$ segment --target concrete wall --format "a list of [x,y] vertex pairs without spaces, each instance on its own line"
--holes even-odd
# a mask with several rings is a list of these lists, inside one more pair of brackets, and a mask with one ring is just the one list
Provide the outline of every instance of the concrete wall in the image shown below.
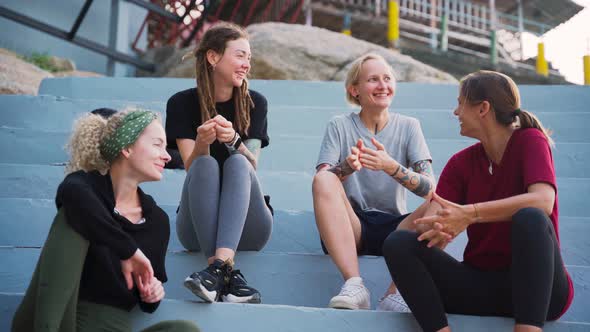
[[[34,52],[43,53],[71,59],[75,62],[79,70],[91,71],[103,74],[107,74],[107,57],[93,52],[42,32],[4,18],[0,18],[0,47],[9,49],[21,54],[29,55]],[[84,3],[84,0],[0,0],[0,5],[12,10],[63,30],[69,31]],[[78,31],[77,35],[108,47],[111,6],[111,1],[105,0],[100,0],[93,2],[83,22]],[[135,54],[130,47],[146,15],[146,10],[120,0],[118,27],[117,46],[118,51],[131,55]],[[115,69],[115,76],[131,76],[134,72],[134,68],[126,65],[117,65]],[[146,35],[144,32],[139,47],[144,49],[146,41]]]

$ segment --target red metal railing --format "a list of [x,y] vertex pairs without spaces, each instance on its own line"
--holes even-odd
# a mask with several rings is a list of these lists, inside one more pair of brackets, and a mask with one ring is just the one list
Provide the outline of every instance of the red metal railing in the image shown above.
[[[144,52],[137,47],[141,35],[146,28],[148,32],[148,49],[166,45],[189,45],[197,42],[205,31],[217,21],[230,21],[245,26],[255,23],[261,23],[271,21],[294,23],[298,22],[305,0],[254,0],[250,1],[234,0],[209,1],[215,12],[214,14],[204,8],[204,1],[200,0],[194,1],[194,7],[190,8],[191,0],[149,0],[153,3],[163,7],[167,10],[185,17],[183,22],[178,23],[167,20],[154,13],[147,14],[132,44],[133,49],[139,52]],[[188,10],[189,14],[185,14]]]

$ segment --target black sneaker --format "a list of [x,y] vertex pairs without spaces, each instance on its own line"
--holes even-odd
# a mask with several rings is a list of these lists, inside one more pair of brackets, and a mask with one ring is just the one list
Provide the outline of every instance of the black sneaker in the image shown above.
[[239,270],[233,270],[231,267],[227,266],[228,271],[229,279],[227,286],[222,295],[223,302],[238,303],[261,303],[261,296],[259,292],[255,288],[248,286],[244,276]]
[[193,292],[197,296],[207,302],[211,303],[218,300],[223,290],[226,288],[227,268],[224,261],[217,259],[205,269],[199,272],[195,272],[185,279],[184,286]]

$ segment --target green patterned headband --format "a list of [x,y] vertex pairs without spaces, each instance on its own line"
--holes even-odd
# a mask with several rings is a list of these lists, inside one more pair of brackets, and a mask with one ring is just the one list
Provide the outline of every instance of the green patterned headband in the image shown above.
[[116,158],[122,149],[134,143],[142,132],[156,117],[155,113],[148,111],[132,111],[123,117],[121,125],[109,137],[105,137],[101,143],[100,147],[100,151],[103,158],[110,163]]

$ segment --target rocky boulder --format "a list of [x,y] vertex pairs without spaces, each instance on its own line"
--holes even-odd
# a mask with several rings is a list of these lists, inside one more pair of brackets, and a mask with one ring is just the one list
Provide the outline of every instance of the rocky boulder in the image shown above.
[[0,94],[21,94],[36,95],[38,90],[39,85],[42,79],[53,76],[52,74],[39,68],[38,67],[19,58],[15,53],[0,48]]
[[75,70],[71,70],[69,71],[62,71],[54,73],[53,74],[54,77],[103,77],[105,76],[94,72],[84,71]]
[[178,49],[173,46],[164,46],[159,48],[149,49],[142,57],[142,59],[148,62],[157,64],[156,71],[157,72],[151,73],[139,70],[137,72],[137,76],[164,77],[170,77],[195,78],[195,60],[191,53],[193,49],[192,47]]
[[74,62],[68,59],[59,58],[53,56],[49,58],[48,62],[57,72],[52,73],[44,70],[24,60],[15,53],[5,49],[0,48],[0,94],[19,94],[36,95],[40,84],[44,78],[77,76],[75,77],[97,77],[104,76],[97,73],[77,70]]
[[74,62],[72,60],[55,56],[50,56],[48,59],[48,64],[57,72],[71,72],[76,71],[76,66]]
[[316,27],[278,23],[264,23],[249,26],[248,30],[253,54],[251,76],[260,79],[331,80],[344,81],[347,72],[354,60],[367,53],[376,53],[384,57],[387,62],[394,68],[395,74],[399,81],[436,83],[449,83],[456,84],[457,80],[449,74],[395,51],[339,33]]
[[[374,44],[317,27],[272,22],[252,25],[247,28],[250,35],[250,41],[253,54],[250,78],[255,79],[309,80],[328,81],[332,80],[343,81],[353,61],[364,54],[371,52],[382,55],[392,66],[399,81],[458,84],[453,76],[400,53]],[[194,78],[194,58],[190,55],[181,60],[185,54],[192,52],[192,48],[178,49],[168,46],[150,50],[144,55],[145,60],[158,64],[158,71],[153,74],[142,73],[138,76],[188,77]]]

